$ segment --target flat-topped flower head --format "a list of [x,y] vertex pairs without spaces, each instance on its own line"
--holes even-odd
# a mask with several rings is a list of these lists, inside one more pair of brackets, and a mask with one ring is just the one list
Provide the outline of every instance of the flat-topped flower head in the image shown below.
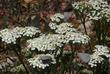
[[65,34],[65,38],[64,42],[68,42],[67,43],[71,41],[73,44],[78,44],[76,43],[81,44],[88,44],[89,40],[90,40],[89,36],[86,35],[81,33],[80,33],[69,32]]
[[74,2],[76,3],[72,4],[74,9],[75,10],[81,14],[82,13],[86,14],[89,18],[91,20],[97,20],[104,19],[105,20],[106,18],[106,22],[110,22],[110,7],[107,2],[108,1],[102,0],[88,0],[90,1],[86,1]]
[[90,57],[90,61],[88,62],[88,66],[89,64],[92,68],[93,67],[97,66],[97,64],[102,62],[104,60],[101,56],[100,57],[98,52],[97,52],[93,53]]
[[53,30],[57,29],[58,25],[56,23],[50,22],[49,25],[49,27]]
[[76,32],[77,31],[73,26],[71,23],[65,23],[67,22],[63,23],[59,24],[59,25],[55,23],[51,23],[53,22],[49,23],[49,27],[57,33],[62,34],[64,34],[68,32]]
[[24,36],[32,37],[34,35],[41,32],[39,31],[41,30],[36,29],[38,28],[32,27],[16,27],[13,29],[4,29],[0,31],[0,36],[3,42],[6,42],[7,44],[12,43],[16,44],[14,43],[16,43],[16,39],[21,37]]
[[108,1],[100,0],[91,0],[87,3],[91,4],[92,9],[88,15],[89,16],[91,20],[99,20],[103,18],[106,19],[107,22],[109,22],[110,16],[110,7],[107,2]]
[[34,58],[28,59],[29,62],[32,67],[33,65],[33,69],[34,68],[38,67],[37,68],[45,69],[45,68],[50,66],[51,64],[55,64],[56,62],[56,60],[53,55],[49,54],[41,54],[34,56]]
[[4,29],[0,31],[0,36],[2,41],[8,43],[9,44],[10,43],[14,43],[15,45],[16,41],[16,40],[13,36],[10,30],[8,29]]
[[60,24],[59,24],[55,30],[55,32],[61,34],[65,34],[69,32],[74,32],[78,31],[74,28],[73,29],[73,25],[70,23],[62,23]]
[[23,36],[27,36],[31,37],[37,33],[40,33],[40,29],[39,31],[36,27],[26,27],[24,28],[25,32],[24,31]]
[[11,30],[11,32],[15,38],[18,38],[22,36],[25,31],[26,30],[22,27],[15,27],[15,28]]
[[98,63],[103,63],[101,62],[105,59],[104,58],[100,56],[105,56],[106,58],[110,58],[110,54],[107,46],[100,45],[96,45],[94,51],[94,53],[90,56],[90,60],[88,64],[92,67],[97,66]]
[[50,17],[51,21],[56,22],[61,22],[59,21],[64,20],[64,15],[61,14],[61,13],[57,13],[55,14]]
[[87,44],[90,39],[88,36],[81,33],[82,34],[78,33],[71,32],[69,33],[64,34],[66,35],[60,34],[55,34],[41,35],[40,37],[28,40],[27,42],[28,44],[28,48],[30,48],[32,50],[38,49],[36,50],[40,51],[44,51],[42,52],[47,51],[51,51],[56,50],[57,47],[62,47],[64,43],[65,44],[68,44],[66,43],[72,42],[72,44],[77,44],[75,43],[80,44]]
[[76,10],[82,13],[82,12],[86,11],[87,12],[86,10],[90,10],[91,8],[90,4],[86,1],[81,1],[79,2],[74,2],[74,4],[72,4],[74,10]]
[[39,51],[54,50],[57,48],[55,47],[61,47],[62,46],[62,42],[64,39],[63,40],[63,35],[53,34],[49,34],[47,35],[43,35],[37,38],[32,39],[27,41],[29,45],[28,44],[29,49],[30,47],[32,51],[33,50],[37,49]]
[[108,53],[109,51],[107,46],[100,45],[96,45],[95,48],[97,48],[93,51],[97,52],[101,52]]

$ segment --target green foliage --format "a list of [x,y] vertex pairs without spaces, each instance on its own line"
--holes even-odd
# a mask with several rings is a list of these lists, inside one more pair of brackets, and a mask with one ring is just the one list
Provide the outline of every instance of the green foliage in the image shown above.
[[83,69],[81,73],[82,74],[93,74],[93,72],[92,71],[87,69]]
[[10,70],[13,74],[15,73],[18,74],[25,74],[25,70],[22,64],[19,65],[14,67]]

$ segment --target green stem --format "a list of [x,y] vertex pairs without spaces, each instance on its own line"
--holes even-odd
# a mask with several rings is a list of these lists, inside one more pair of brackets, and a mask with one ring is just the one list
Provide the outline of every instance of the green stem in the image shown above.
[[22,59],[22,58],[19,54],[16,49],[14,51],[18,57],[19,61],[21,62],[25,69],[27,74],[30,74],[26,66],[25,65],[25,64]]
[[101,44],[101,28],[100,24],[101,26],[100,21],[94,21],[94,22],[96,33],[98,40],[98,44]]
[[26,74],[31,74],[31,72],[29,68],[26,64],[23,59],[24,59],[21,53],[21,46],[18,44],[20,44],[20,40],[18,40],[18,43],[14,45],[13,51],[15,52],[18,57],[19,60],[24,67],[26,71]]
[[[83,13],[81,13],[80,14],[79,13],[80,19],[83,25],[85,32],[86,35],[88,35],[85,23],[86,23],[86,15],[85,17]],[[89,41],[88,43],[90,48],[90,53],[92,51],[91,42]]]

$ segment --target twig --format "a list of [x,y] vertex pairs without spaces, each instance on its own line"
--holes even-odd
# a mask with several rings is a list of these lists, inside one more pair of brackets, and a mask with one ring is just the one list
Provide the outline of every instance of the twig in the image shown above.
[[23,58],[19,52],[18,54],[18,52],[15,48],[14,51],[18,57],[19,61],[21,62],[25,69],[26,70],[26,74],[31,74],[30,70],[25,64],[23,60]]

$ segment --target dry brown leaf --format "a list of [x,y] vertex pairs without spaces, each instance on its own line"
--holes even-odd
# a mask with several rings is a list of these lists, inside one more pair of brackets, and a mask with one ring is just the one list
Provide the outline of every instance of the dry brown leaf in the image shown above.
[[29,3],[33,1],[34,0],[24,0],[25,3]]

